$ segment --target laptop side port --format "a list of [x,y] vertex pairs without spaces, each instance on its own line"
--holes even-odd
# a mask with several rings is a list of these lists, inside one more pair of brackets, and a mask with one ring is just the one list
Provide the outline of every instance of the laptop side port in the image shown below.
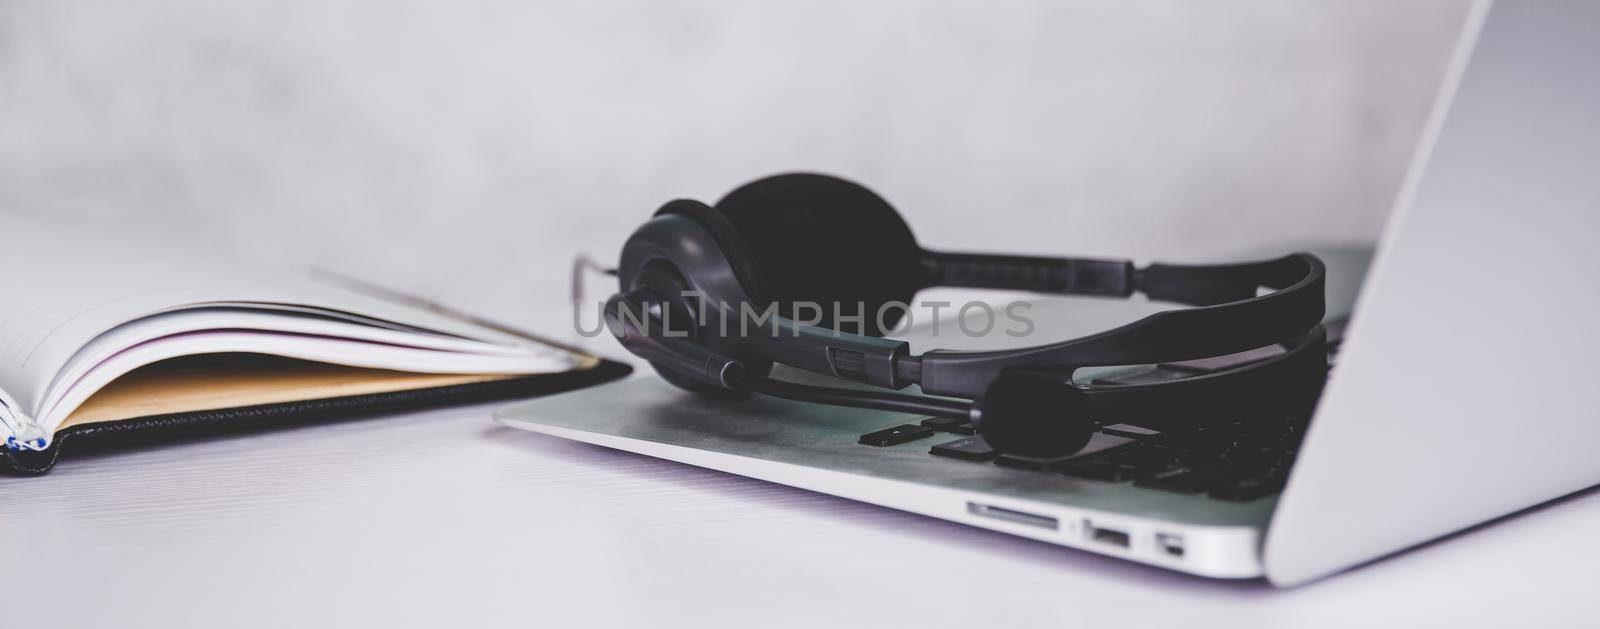
[[1093,541],[1123,548],[1130,548],[1131,538],[1129,533],[1123,530],[1094,525],[1093,521],[1085,520],[1084,527],[1088,533],[1088,537]]
[[1054,530],[1059,529],[1059,520],[1055,517],[1005,508],[974,502],[967,502],[967,511],[972,514],[1005,521]]
[[1168,556],[1176,558],[1182,558],[1185,553],[1184,541],[1181,535],[1169,533],[1157,533],[1155,539],[1155,544],[1162,552]]

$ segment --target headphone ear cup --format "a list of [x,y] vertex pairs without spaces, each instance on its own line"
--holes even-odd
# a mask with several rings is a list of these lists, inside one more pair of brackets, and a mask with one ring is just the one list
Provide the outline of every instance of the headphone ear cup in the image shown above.
[[[797,173],[767,177],[735,189],[717,203],[716,209],[736,231],[752,257],[751,266],[760,268],[761,305],[777,302],[780,316],[796,316],[798,303],[815,303],[822,309],[820,325],[842,331],[880,336],[899,321],[905,309],[883,307],[892,302],[909,303],[926,282],[921,262],[922,252],[907,224],[886,200],[859,184],[828,175]],[[845,318],[862,317],[861,324],[836,322],[834,308]]]
[[736,280],[747,295],[758,304],[765,302],[755,259],[739,231],[723,214],[702,202],[685,199],[678,199],[667,203],[655,212],[652,216],[677,215],[690,219],[705,229],[716,243],[729,263]]
[[[672,215],[681,216],[695,222],[709,234],[730,266],[737,282],[749,298],[759,303],[763,300],[758,270],[748,248],[735,227],[719,212],[699,201],[681,199],[669,202],[656,211],[653,216]],[[719,387],[685,376],[663,365],[651,362],[652,367],[666,382],[685,390],[716,399],[738,399],[748,396],[747,392]],[[764,375],[771,371],[771,361],[748,359],[744,360],[746,370],[758,375]]]

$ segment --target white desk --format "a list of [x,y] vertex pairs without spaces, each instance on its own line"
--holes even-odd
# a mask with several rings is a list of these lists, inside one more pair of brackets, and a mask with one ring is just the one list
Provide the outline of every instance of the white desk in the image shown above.
[[474,406],[66,460],[49,476],[3,482],[3,627],[280,627],[301,625],[456,627],[614,625],[985,627],[1023,625],[1072,627],[1589,625],[1600,621],[1590,599],[1600,584],[1599,499],[1575,498],[1300,589],[1279,592],[1260,582],[1209,581],[808,492],[499,427],[490,421],[491,406]]

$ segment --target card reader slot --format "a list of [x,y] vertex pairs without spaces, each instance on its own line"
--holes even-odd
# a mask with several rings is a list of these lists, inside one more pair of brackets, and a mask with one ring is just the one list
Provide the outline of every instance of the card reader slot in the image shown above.
[[967,506],[968,513],[976,515],[1016,523],[1048,529],[1055,530],[1059,528],[1059,519],[1055,517],[968,501]]

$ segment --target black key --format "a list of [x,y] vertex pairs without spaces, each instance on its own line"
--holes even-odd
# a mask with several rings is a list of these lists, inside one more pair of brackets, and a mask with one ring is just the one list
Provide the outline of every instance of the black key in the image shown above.
[[921,425],[937,431],[966,435],[973,435],[977,434],[977,429],[966,420],[962,419],[930,417],[922,421]]
[[1219,458],[1239,446],[1238,438],[1219,431],[1190,431],[1180,434],[1168,433],[1162,441],[1162,444],[1174,449],[1182,456],[1188,456],[1192,458]]
[[1247,433],[1235,434],[1236,445],[1235,452],[1242,452],[1261,451],[1270,450],[1281,450],[1278,440],[1270,436],[1266,436]]
[[1050,458],[1030,457],[1008,454],[1000,454],[995,463],[1002,466],[1035,470],[1050,470],[1057,469],[1072,461],[1095,456],[1113,449],[1138,442],[1124,437],[1097,433],[1093,435],[1088,443],[1077,452],[1066,456]]
[[1242,448],[1231,452],[1219,460],[1221,464],[1239,476],[1246,476],[1259,475],[1282,464],[1284,457],[1284,452],[1275,448]]
[[1144,443],[1139,445],[1113,452],[1105,457],[1110,462],[1130,467],[1139,475],[1143,475],[1178,465],[1182,461],[1177,451],[1160,445]]
[[930,450],[930,454],[972,461],[986,461],[1000,454],[986,443],[982,436],[970,436],[933,446]]
[[1287,451],[1297,450],[1304,438],[1304,433],[1302,428],[1290,428],[1285,430],[1276,436],[1276,447],[1282,450]]
[[1135,486],[1157,489],[1179,493],[1193,494],[1204,493],[1226,480],[1225,475],[1218,470],[1207,468],[1176,467],[1164,470],[1135,481]]
[[1273,474],[1282,475],[1286,476],[1288,471],[1292,468],[1296,458],[1296,453],[1290,452],[1282,455],[1274,462],[1271,468]]
[[1235,435],[1258,435],[1264,432],[1260,427],[1246,419],[1236,419],[1217,426],[1219,429]]
[[1135,486],[1158,489],[1180,493],[1200,493],[1200,489],[1192,487],[1189,483],[1185,482],[1183,477],[1189,473],[1189,469],[1184,467],[1172,467],[1149,475],[1136,481]]
[[1223,500],[1242,502],[1250,501],[1279,492],[1284,484],[1280,477],[1273,478],[1250,478],[1237,481],[1214,488],[1208,493],[1211,497]]
[[881,447],[901,444],[920,439],[933,435],[935,431],[926,427],[906,424],[862,435],[858,440],[858,443]]
[[930,417],[919,422],[923,426],[938,431],[948,432],[953,427],[958,426],[967,422],[967,420],[963,419],[940,417]]
[[1309,427],[1309,419],[1301,417],[1286,417],[1283,421],[1287,426],[1287,430],[1295,432],[1302,433]]
[[1280,417],[1250,417],[1238,419],[1233,422],[1234,432],[1241,434],[1248,434],[1264,436],[1270,436],[1293,430],[1297,422],[1288,418]]
[[1196,374],[1179,370],[1154,368],[1145,369],[1122,374],[1113,375],[1095,379],[1091,384],[1095,385],[1125,385],[1158,383],[1181,379]]
[[1136,439],[1143,439],[1157,437],[1161,435],[1161,431],[1143,427],[1127,424],[1118,423],[1109,425],[1102,427],[1101,431],[1108,434]]
[[1141,475],[1140,470],[1134,466],[1116,463],[1105,459],[1096,458],[1087,460],[1073,461],[1061,468],[1064,474],[1076,477],[1111,482],[1119,482],[1134,479]]
[[1194,486],[1208,490],[1223,484],[1233,482],[1237,478],[1222,468],[1214,466],[1206,466],[1202,467],[1191,467],[1189,473],[1184,477],[1187,482]]

